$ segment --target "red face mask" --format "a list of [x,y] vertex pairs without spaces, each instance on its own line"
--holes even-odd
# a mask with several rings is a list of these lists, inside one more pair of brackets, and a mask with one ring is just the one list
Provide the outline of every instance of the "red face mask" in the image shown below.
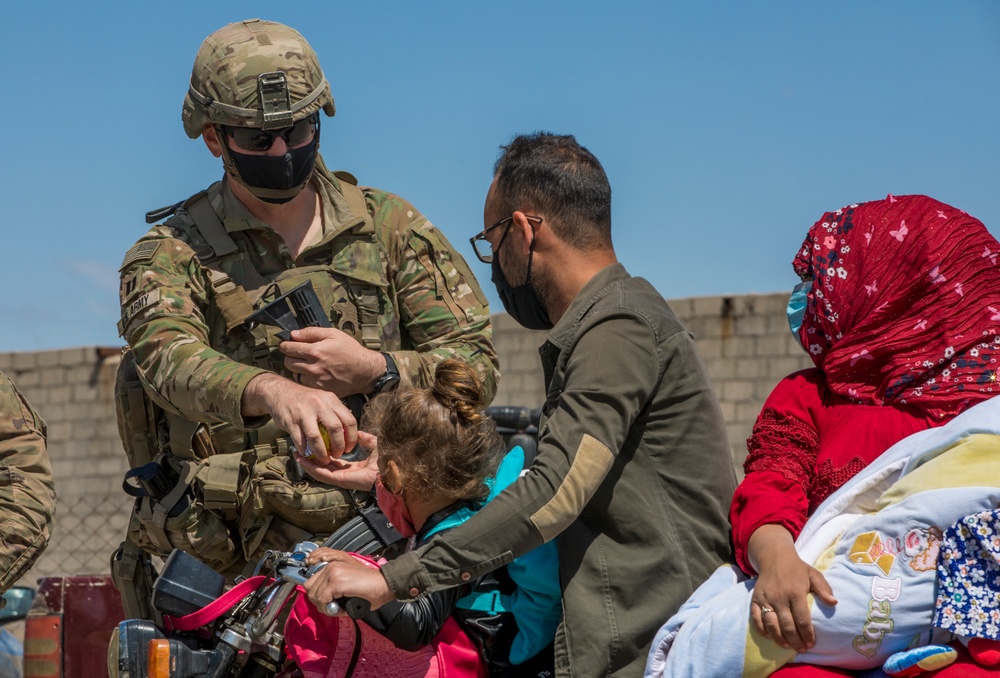
[[414,525],[408,508],[402,496],[391,492],[383,483],[381,474],[377,474],[375,486],[377,503],[392,525],[403,537],[407,538],[416,534],[416,529]]

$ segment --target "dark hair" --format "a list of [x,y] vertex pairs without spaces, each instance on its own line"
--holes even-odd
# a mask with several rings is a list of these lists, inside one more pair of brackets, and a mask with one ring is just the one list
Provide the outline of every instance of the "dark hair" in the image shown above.
[[501,215],[506,216],[519,209],[532,208],[541,212],[559,238],[579,250],[611,249],[611,188],[602,166],[595,156],[579,144],[572,135],[555,135],[544,131],[528,135],[519,135],[503,147],[494,167],[496,182],[494,195]]
[[380,469],[393,460],[401,471],[407,492],[449,498],[453,501],[463,500],[482,501],[490,491],[484,480],[495,475],[504,453],[504,446],[493,421],[482,412],[485,402],[482,386],[472,368],[462,361],[450,359],[439,364],[435,371],[434,384],[429,388],[400,389],[377,397],[367,405],[362,429],[377,436]]

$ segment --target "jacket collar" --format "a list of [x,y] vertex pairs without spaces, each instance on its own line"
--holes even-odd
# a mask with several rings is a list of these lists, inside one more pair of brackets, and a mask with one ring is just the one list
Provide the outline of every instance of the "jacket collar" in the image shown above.
[[611,286],[616,282],[631,277],[620,262],[616,262],[602,269],[590,279],[571,302],[566,311],[547,336],[547,342],[552,344],[561,350],[565,349],[571,342],[577,328],[584,317],[598,300],[606,294]]

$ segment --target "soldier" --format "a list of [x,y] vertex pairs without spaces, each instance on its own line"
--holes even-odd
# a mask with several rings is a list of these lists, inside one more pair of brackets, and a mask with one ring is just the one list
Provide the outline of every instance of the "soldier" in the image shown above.
[[[464,260],[430,222],[402,198],[374,188],[359,188],[351,174],[329,171],[318,153],[321,115],[334,116],[334,101],[314,50],[298,32],[282,24],[254,19],[227,25],[206,38],[197,55],[181,114],[189,138],[201,137],[212,155],[223,158],[224,179],[174,207],[146,215],[150,223],[161,220],[127,252],[121,268],[121,334],[134,354],[134,380],[127,355],[119,375],[119,423],[140,501],[130,532],[144,550],[165,555],[173,547],[183,548],[219,570],[234,575],[268,547],[285,549],[297,541],[326,535],[351,516],[368,495],[298,477],[295,459],[334,483],[349,464],[338,457],[355,447],[360,404],[366,396],[397,386],[430,385],[437,362],[456,357],[474,366],[492,400],[498,377],[486,299]],[[319,321],[333,327],[309,327],[282,334],[279,327],[248,316],[307,282],[319,301]]]
[[49,541],[56,503],[51,467],[46,449],[46,424],[4,374],[0,372],[0,593],[5,591],[22,577],[45,549]]

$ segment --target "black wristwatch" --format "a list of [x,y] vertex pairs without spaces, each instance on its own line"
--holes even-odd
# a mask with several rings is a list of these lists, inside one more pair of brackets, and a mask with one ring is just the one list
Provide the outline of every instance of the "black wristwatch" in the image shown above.
[[398,369],[393,359],[390,354],[383,352],[380,354],[384,357],[386,365],[386,370],[384,374],[378,378],[374,385],[373,394],[378,394],[394,390],[398,386],[400,379]]

